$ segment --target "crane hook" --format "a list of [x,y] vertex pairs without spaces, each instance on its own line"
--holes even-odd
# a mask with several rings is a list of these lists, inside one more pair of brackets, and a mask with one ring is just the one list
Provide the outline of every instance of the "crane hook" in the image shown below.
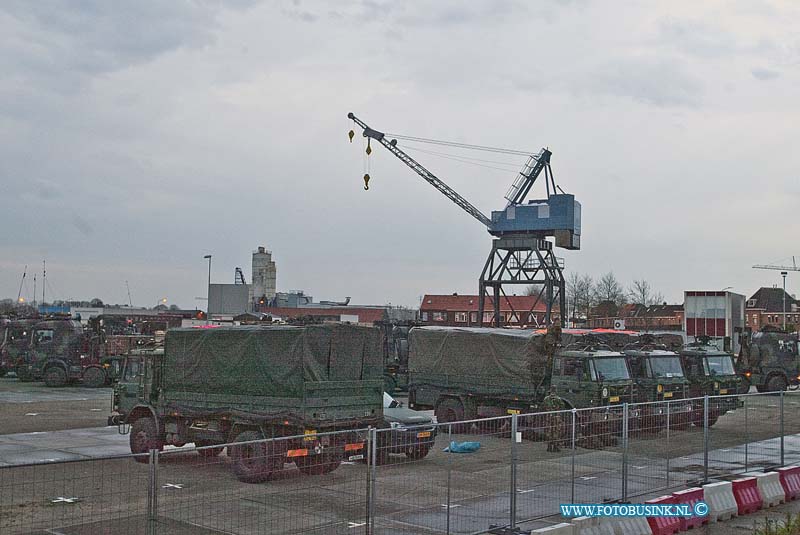
[[369,190],[369,185],[370,176],[369,174],[365,174],[363,178],[364,180],[364,190]]
[[354,130],[351,129],[348,133],[349,139],[352,144],[352,142],[353,138],[355,134]]
[[368,145],[366,149],[366,154],[369,155],[371,154],[372,150],[370,145],[371,139],[372,138],[368,138]]

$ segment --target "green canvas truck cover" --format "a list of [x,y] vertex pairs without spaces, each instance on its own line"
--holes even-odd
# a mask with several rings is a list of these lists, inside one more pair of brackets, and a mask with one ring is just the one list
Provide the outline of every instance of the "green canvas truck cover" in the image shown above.
[[182,328],[168,331],[166,338],[161,383],[166,392],[190,392],[236,396],[251,396],[281,398],[301,398],[307,390],[305,383],[382,380],[383,366],[380,333],[377,329],[344,324],[307,326],[246,326],[207,328]]
[[409,365],[414,383],[423,383],[456,386],[470,390],[491,391],[537,387],[547,372],[547,354],[544,347],[545,335],[540,332],[492,328],[438,327],[414,327],[409,334]]

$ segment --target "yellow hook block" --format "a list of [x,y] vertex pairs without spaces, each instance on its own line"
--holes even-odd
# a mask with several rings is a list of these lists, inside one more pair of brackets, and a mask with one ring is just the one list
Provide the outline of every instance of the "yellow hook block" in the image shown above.
[[364,182],[364,190],[369,190],[369,186],[370,176],[369,174],[365,174],[363,178]]
[[371,140],[369,138],[368,140],[368,145],[366,149],[366,154],[369,155],[372,153],[371,145],[370,144]]
[[349,139],[352,144],[353,137],[355,136],[355,132],[351,129],[348,133]]

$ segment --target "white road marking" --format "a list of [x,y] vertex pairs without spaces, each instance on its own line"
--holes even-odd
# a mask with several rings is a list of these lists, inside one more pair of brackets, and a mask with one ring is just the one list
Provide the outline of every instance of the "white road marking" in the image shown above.
[[183,489],[183,484],[178,484],[166,483],[166,484],[162,486],[162,488],[167,489]]
[[520,494],[530,493],[535,491],[535,489],[527,489],[523,490],[521,489],[517,489],[517,493]]
[[441,504],[441,507],[445,509],[452,509],[457,508],[462,506],[459,504],[452,505],[448,506],[447,504]]
[[598,477],[594,476],[581,476],[580,478],[583,480],[590,480],[595,479]]
[[78,498],[57,497],[59,498],[53,499],[52,498],[51,503],[55,504],[62,503],[69,504],[73,504],[80,500]]
[[349,522],[348,524],[348,528],[351,528],[349,529],[360,527],[366,525],[366,522],[359,523],[355,522]]
[[39,413],[26,413],[25,416],[35,416],[39,415]]

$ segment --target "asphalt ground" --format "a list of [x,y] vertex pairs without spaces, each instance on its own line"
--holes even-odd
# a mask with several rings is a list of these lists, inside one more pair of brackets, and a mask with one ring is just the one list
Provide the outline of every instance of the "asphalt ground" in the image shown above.
[[[155,521],[159,533],[179,535],[191,533],[329,533],[364,534],[368,506],[373,508],[376,533],[475,533],[487,529],[490,523],[506,524],[510,516],[512,443],[507,428],[500,425],[449,437],[443,427],[433,450],[425,459],[414,461],[393,454],[388,465],[376,467],[373,476],[366,465],[354,459],[328,475],[304,475],[289,463],[266,484],[243,484],[234,477],[228,455],[203,460],[196,452],[170,448],[160,455],[155,485],[157,501]],[[111,390],[74,388],[54,390],[3,378],[0,387],[0,457],[0,462],[9,465],[44,461],[44,465],[0,466],[0,533],[43,533],[73,535],[101,533],[146,533],[147,524],[147,489],[151,483],[148,465],[135,462],[130,457],[95,459],[127,452],[127,436],[118,434],[116,427],[104,427]],[[516,496],[518,521],[526,530],[559,521],[550,515],[563,503],[596,503],[623,498],[623,445],[592,449],[581,446],[549,454],[544,443],[525,440],[517,445]],[[783,452],[784,463],[800,462],[800,396],[785,396],[784,441],[780,442],[779,396],[747,397],[746,406],[722,416],[709,432],[709,479],[731,479],[730,474],[778,465]],[[633,502],[661,494],[665,488],[682,488],[704,478],[704,430],[692,427],[688,430],[632,435],[627,453],[627,495]],[[44,420],[31,416],[21,432],[6,432],[16,428],[11,421],[32,406],[54,415]],[[469,454],[449,454],[442,451],[449,440],[481,442],[479,451]],[[373,480],[375,501],[369,504],[367,487]],[[97,428],[74,428],[86,418]],[[718,526],[708,533],[725,533]]]

